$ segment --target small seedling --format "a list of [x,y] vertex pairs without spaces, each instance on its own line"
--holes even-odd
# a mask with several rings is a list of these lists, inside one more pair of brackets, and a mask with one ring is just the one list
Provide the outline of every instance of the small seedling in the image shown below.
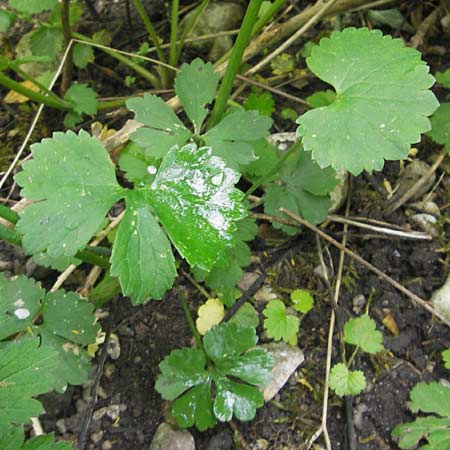
[[353,353],[346,364],[342,363],[335,364],[330,373],[330,386],[335,392],[339,396],[357,395],[363,391],[366,385],[366,380],[363,372],[359,370],[350,370],[350,367],[357,353],[360,349],[366,353],[373,354],[380,352],[383,348],[381,331],[376,330],[376,322],[366,314],[360,317],[351,319],[347,321],[344,327],[344,342],[356,347]]

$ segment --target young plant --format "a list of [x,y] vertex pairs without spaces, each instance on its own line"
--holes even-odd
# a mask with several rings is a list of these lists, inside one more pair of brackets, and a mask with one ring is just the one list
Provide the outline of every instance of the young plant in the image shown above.
[[383,350],[382,337],[381,331],[376,330],[376,322],[366,314],[360,317],[351,319],[347,321],[344,327],[344,342],[351,345],[355,346],[355,349],[347,363],[348,364],[340,363],[334,365],[330,373],[330,386],[335,392],[339,396],[357,395],[363,391],[366,385],[366,380],[363,372],[359,370],[349,370],[358,351],[361,350],[370,354],[375,354]]
[[160,364],[160,373],[155,387],[164,399],[174,401],[171,411],[179,427],[187,428],[194,425],[201,431],[214,427],[217,421],[225,422],[231,420],[233,415],[239,420],[247,421],[253,419],[257,409],[264,404],[263,394],[256,386],[264,386],[270,380],[273,363],[272,357],[264,349],[256,347],[258,339],[254,328],[242,328],[233,323],[223,323],[208,330],[203,339],[202,348],[184,348],[172,351]]
[[314,301],[312,296],[308,291],[301,289],[296,289],[291,294],[291,299],[294,309],[304,314],[301,318],[287,313],[285,304],[280,300],[276,299],[270,301],[262,313],[266,318],[264,321],[264,327],[269,337],[277,341],[282,340],[292,345],[297,345],[297,336],[301,320],[312,308]]

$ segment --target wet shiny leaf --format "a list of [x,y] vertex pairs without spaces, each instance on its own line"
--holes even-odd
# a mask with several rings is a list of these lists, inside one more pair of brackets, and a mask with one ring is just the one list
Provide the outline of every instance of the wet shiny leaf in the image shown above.
[[226,248],[234,245],[233,234],[236,229],[234,222],[244,218],[246,210],[242,203],[243,193],[234,187],[240,177],[238,173],[226,167],[224,161],[213,155],[210,148],[204,147],[199,148],[194,144],[188,144],[181,148],[172,148],[164,159],[148,193],[148,198],[158,217],[178,251],[188,262],[191,266],[197,266],[208,271],[223,255]]
[[269,337],[270,337],[276,340],[282,340],[286,342],[293,342],[295,339],[299,330],[299,318],[291,314],[287,314],[285,305],[281,300],[275,299],[270,301],[262,313],[266,318],[264,321],[264,327]]

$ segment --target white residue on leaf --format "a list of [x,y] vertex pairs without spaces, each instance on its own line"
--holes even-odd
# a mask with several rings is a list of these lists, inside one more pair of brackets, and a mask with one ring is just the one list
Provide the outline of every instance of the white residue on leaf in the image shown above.
[[22,320],[26,319],[30,316],[30,312],[28,309],[24,308],[19,308],[14,311],[14,315],[18,318],[16,319]]
[[223,172],[222,172],[215,175],[211,178],[211,183],[216,186],[221,186],[221,185],[223,181],[224,176]]
[[153,175],[157,173],[157,168],[153,165],[151,165],[147,167],[147,172],[151,175]]
[[19,307],[19,308],[25,305],[25,303],[22,298],[17,299],[14,303],[14,306]]

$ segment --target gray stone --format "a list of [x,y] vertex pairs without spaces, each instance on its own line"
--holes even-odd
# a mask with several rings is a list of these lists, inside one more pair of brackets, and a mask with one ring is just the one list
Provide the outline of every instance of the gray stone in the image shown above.
[[412,204],[411,206],[412,206],[417,210],[438,217],[441,215],[440,210],[437,204],[432,201],[424,201],[422,202],[417,202]]
[[[414,186],[415,186],[424,174],[429,170],[430,166],[426,162],[418,160],[413,160],[404,170],[400,177],[399,184],[395,197],[398,198],[402,196],[407,192]],[[424,184],[415,194],[410,200],[416,200],[423,196],[431,188],[435,181],[436,176],[434,172],[427,180]]]
[[439,232],[439,228],[437,224],[437,220],[435,216],[429,214],[419,213],[421,214],[416,214],[410,217],[409,220],[412,224],[416,225],[419,229],[429,234],[434,237],[438,237],[440,233]]
[[304,360],[304,354],[299,348],[287,344],[283,342],[276,343],[264,344],[261,347],[266,349],[272,356],[274,360],[274,366],[272,372],[272,378],[268,385],[263,388],[263,394],[266,402],[270,401],[280,390],[286,383],[290,377]]
[[193,436],[186,430],[177,430],[167,423],[161,423],[159,426],[150,445],[150,450],[195,450],[195,444]]
[[450,320],[450,274],[446,280],[443,286],[439,289],[433,293],[431,300],[432,305],[436,310],[438,312],[449,320]]
[[[218,1],[218,2],[209,3],[201,15],[196,26],[189,37],[194,38],[204,35],[237,29],[239,28],[244,14],[244,7],[235,3]],[[220,56],[232,47],[233,38],[229,36],[222,36],[212,39],[200,40],[186,43],[187,46],[199,52],[209,53],[208,57],[212,60]],[[180,27],[183,30],[192,17],[195,12],[191,10],[181,22]]]
[[103,430],[99,430],[91,434],[90,438],[92,442],[97,443],[99,443],[102,438],[103,438],[103,434],[104,434]]
[[106,413],[107,411],[107,407],[103,407],[101,408],[100,408],[95,411],[94,412],[92,416],[93,420],[98,421],[102,419]]
[[106,415],[112,419],[113,421],[117,419],[120,415],[120,405],[118,404],[113,404],[109,406],[108,406],[106,411]]

